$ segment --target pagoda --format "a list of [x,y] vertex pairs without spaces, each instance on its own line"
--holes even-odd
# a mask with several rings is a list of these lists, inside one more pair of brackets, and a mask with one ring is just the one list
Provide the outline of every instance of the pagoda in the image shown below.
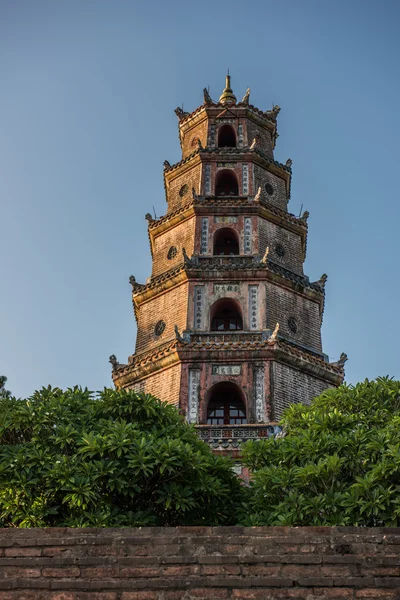
[[297,217],[287,211],[291,187],[292,162],[289,158],[284,165],[274,159],[279,106],[263,112],[251,105],[249,88],[240,102],[232,92],[229,74],[218,102],[214,102],[205,88],[203,104],[191,113],[176,108],[182,157],[177,164],[164,163],[164,183],[167,206],[166,214],[158,219],[146,214],[152,261],[152,274],[144,284],[131,277],[133,307],[138,329],[135,352],[124,365],[111,356],[113,382],[118,387],[149,393],[176,406],[198,428],[200,436],[217,451],[234,451],[242,440],[271,435],[285,408],[294,403],[307,403],[326,389],[342,384],[346,354],[333,364],[322,350],[321,329],[324,307],[326,275],[313,282],[304,274],[303,265],[306,255],[308,211]]

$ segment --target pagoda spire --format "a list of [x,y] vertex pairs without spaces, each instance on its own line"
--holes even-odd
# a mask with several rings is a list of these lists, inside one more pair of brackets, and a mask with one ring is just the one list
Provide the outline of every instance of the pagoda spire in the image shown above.
[[231,87],[229,71],[228,69],[228,73],[226,76],[226,83],[225,88],[222,93],[220,97],[219,102],[223,104],[235,104],[237,99],[232,90]]

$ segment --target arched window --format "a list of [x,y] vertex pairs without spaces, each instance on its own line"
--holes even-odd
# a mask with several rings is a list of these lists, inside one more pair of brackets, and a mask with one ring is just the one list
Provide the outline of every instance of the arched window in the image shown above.
[[211,331],[228,331],[243,330],[243,321],[241,308],[238,302],[232,299],[225,298],[218,301],[211,307]]
[[219,128],[218,133],[218,147],[236,147],[236,137],[234,129],[231,125],[226,124]]
[[239,425],[247,423],[245,405],[243,399],[243,395],[239,387],[235,384],[231,382],[221,382],[213,387],[210,391],[207,409],[207,424],[216,425]]
[[228,256],[239,255],[239,244],[238,237],[237,233],[233,230],[229,228],[223,228],[216,231],[214,238],[214,255],[224,255]]
[[236,177],[232,170],[222,170],[217,174],[216,181],[216,196],[238,196],[239,194],[238,182]]

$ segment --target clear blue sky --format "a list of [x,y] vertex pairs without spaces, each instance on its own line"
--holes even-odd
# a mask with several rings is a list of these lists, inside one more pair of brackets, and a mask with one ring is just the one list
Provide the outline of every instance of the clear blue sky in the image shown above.
[[385,374],[400,378],[399,341],[399,299],[400,207],[398,186],[400,125],[399,36],[400,3],[395,1],[343,0],[265,0],[217,2],[155,2],[84,0],[2,0],[0,7],[0,200],[1,208],[0,373],[8,377],[8,388],[21,397],[44,385],[71,386],[79,383],[96,390],[111,384],[108,356],[114,352],[122,363],[133,352],[136,330],[130,295],[129,274],[144,282],[151,268],[145,213],[155,208],[158,216],[165,213],[162,161],[176,162],[180,158],[175,107],[182,104],[189,112],[202,103],[202,88],[209,85],[212,97],[219,97],[229,66],[234,90],[239,97],[251,85],[251,102],[265,111],[273,102],[281,106],[276,159],[293,158],[293,186],[289,210],[298,215],[301,206],[310,211],[306,272],[313,281],[325,272],[329,274],[323,332],[324,351],[336,359],[343,350],[349,355],[345,377],[351,383]]

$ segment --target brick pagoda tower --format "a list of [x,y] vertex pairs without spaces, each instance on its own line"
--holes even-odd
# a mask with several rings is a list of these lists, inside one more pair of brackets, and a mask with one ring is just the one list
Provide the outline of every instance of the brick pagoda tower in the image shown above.
[[236,440],[268,435],[286,407],[295,402],[307,402],[327,388],[339,385],[343,380],[345,355],[336,363],[330,363],[322,350],[321,335],[326,275],[312,283],[303,271],[306,249],[308,211],[299,218],[287,212],[291,180],[291,159],[282,164],[274,160],[279,106],[264,112],[249,104],[250,89],[238,103],[227,76],[225,89],[216,103],[204,89],[204,103],[191,114],[177,108],[182,159],[175,165],[164,162],[164,179],[167,207],[166,215],[155,220],[147,214],[153,273],[144,285],[131,276],[132,298],[138,329],[135,353],[123,364],[118,363],[114,355],[109,359],[113,366],[113,381],[118,388],[131,388],[152,394],[179,407],[191,422],[198,424],[202,436],[217,450],[237,448]]

